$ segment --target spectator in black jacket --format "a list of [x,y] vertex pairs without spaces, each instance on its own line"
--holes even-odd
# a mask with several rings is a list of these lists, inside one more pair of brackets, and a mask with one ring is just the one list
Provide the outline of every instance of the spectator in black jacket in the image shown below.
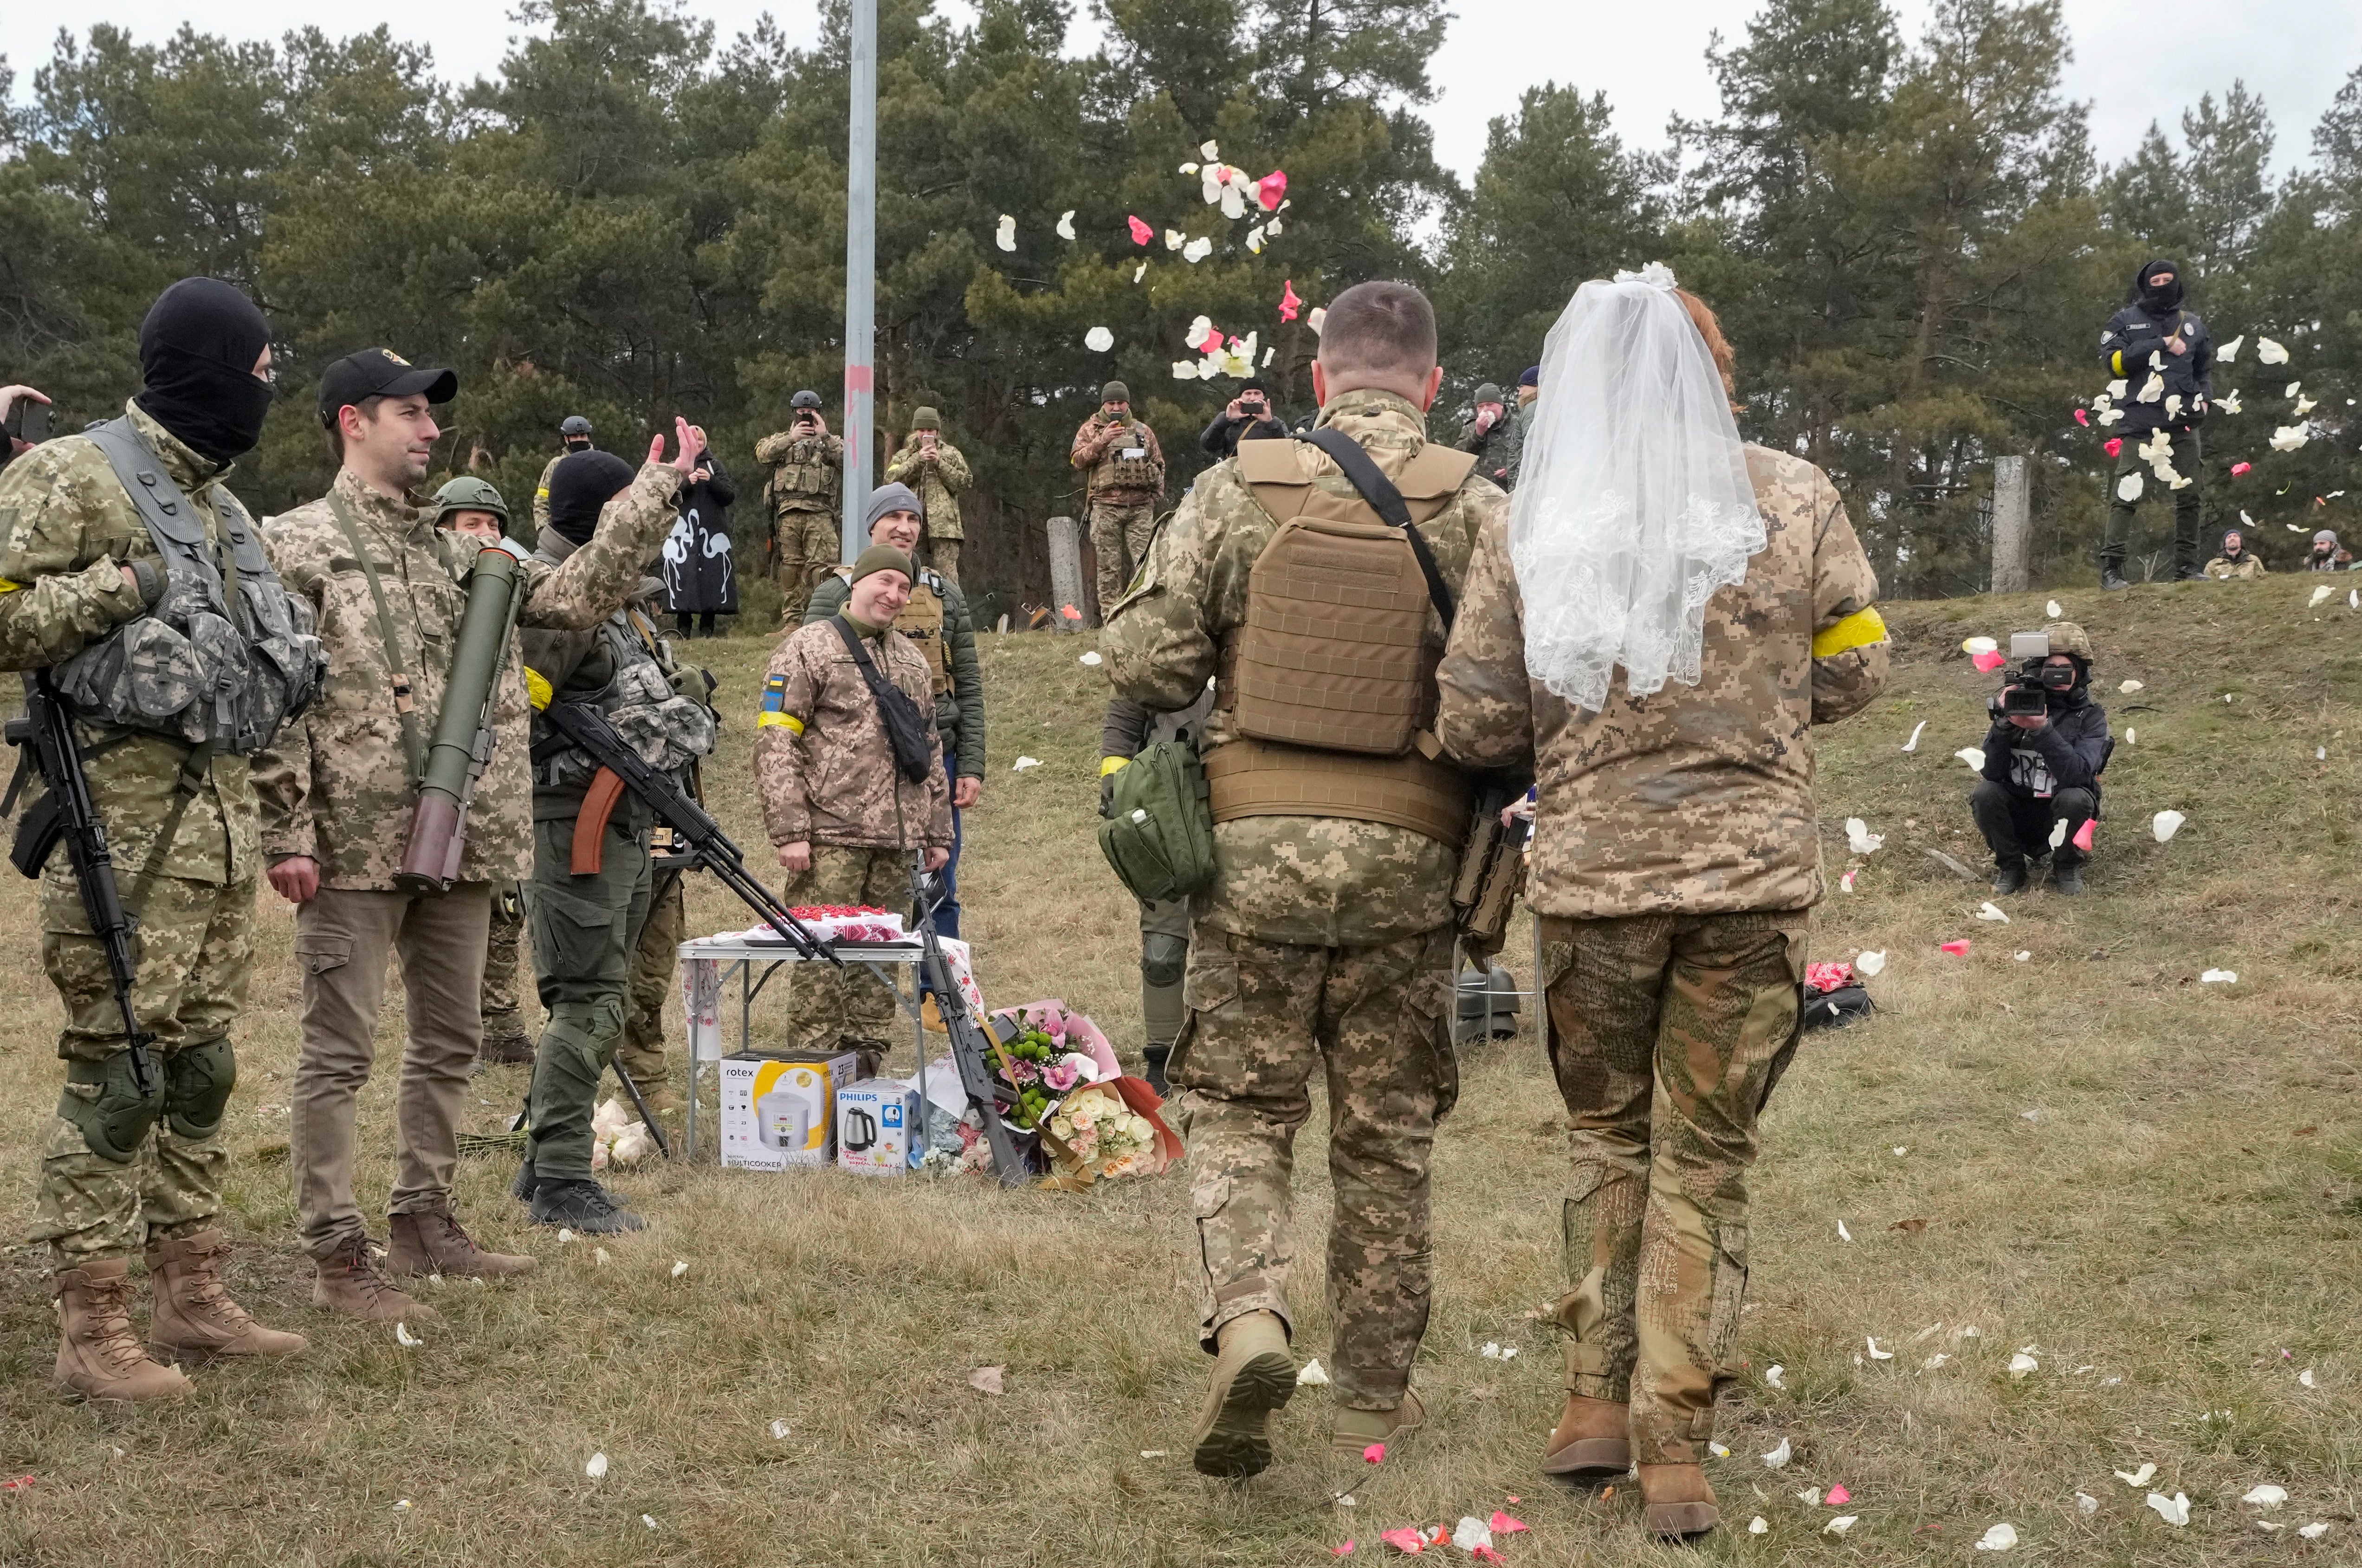
[[2051,856],[2053,887],[2063,895],[2082,891],[2081,867],[2090,854],[2074,842],[2086,823],[2099,815],[2102,774],[2113,747],[2105,711],[2089,697],[2092,651],[2089,637],[2078,624],[2058,621],[2045,627],[2050,650],[2041,668],[2070,671],[2072,684],[2061,689],[2022,671],[2012,685],[2044,685],[2047,710],[2040,716],[2006,716],[1998,695],[1992,701],[1993,721],[1984,743],[1983,779],[1969,797],[1972,814],[1996,861],[1993,892],[2001,896],[2023,891],[2039,878],[2039,860]]
[[1233,401],[1201,433],[1201,447],[1217,461],[1235,455],[1240,440],[1253,438],[1286,438],[1289,433],[1287,425],[1272,413],[1266,388],[1257,380],[1249,380]]
[[675,613],[677,635],[713,636],[717,614],[737,614],[738,600],[729,513],[735,497],[734,485],[718,459],[708,450],[700,454],[699,465],[679,494],[678,521],[663,549],[661,568],[667,607]]
[[[2112,486],[2112,507],[2101,557],[2103,588],[2114,590],[2130,586],[2123,574],[2138,501],[2145,491],[2171,495],[2175,509],[2176,580],[2201,579],[2200,425],[2209,409],[2213,394],[2213,348],[2202,318],[2183,308],[2184,286],[2178,262],[2156,257],[2144,263],[2134,280],[2134,300],[2112,317],[2101,337],[2101,356],[2122,421],[2114,430],[2124,440]],[[2159,430],[2168,435],[2170,469],[2184,484],[2160,474],[2136,449]]]

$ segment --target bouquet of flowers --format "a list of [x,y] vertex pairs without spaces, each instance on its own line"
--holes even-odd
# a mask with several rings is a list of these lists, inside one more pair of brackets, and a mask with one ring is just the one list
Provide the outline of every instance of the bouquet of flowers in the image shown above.
[[1807,990],[1816,995],[1824,995],[1858,983],[1851,964],[1841,962],[1808,963],[1806,973]]
[[1055,1162],[1056,1174],[1087,1181],[1141,1174],[1157,1169],[1155,1129],[1147,1117],[1134,1112],[1110,1086],[1094,1084],[1072,1093],[1056,1107],[1048,1122],[1049,1130],[1065,1147]]

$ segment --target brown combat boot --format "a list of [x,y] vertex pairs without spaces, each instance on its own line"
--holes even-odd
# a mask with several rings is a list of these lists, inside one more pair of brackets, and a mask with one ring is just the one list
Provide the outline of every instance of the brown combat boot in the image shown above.
[[1628,1407],[1623,1403],[1569,1393],[1561,1419],[1547,1440],[1541,1467],[1544,1474],[1580,1477],[1605,1477],[1624,1475],[1631,1465]]
[[149,1246],[144,1255],[155,1289],[148,1345],[159,1360],[197,1363],[220,1355],[278,1357],[302,1353],[308,1342],[300,1335],[262,1327],[227,1294],[220,1277],[219,1262],[230,1250],[223,1232],[214,1230]]
[[391,1244],[387,1268],[393,1276],[409,1277],[426,1275],[495,1278],[532,1272],[539,1264],[534,1256],[494,1253],[479,1247],[447,1208],[392,1215],[390,1220]]
[[1398,1406],[1389,1410],[1369,1410],[1340,1406],[1332,1420],[1330,1444],[1332,1452],[1341,1457],[1365,1462],[1370,1445],[1382,1444],[1388,1450],[1388,1458],[1394,1446],[1420,1429],[1424,1423],[1424,1408],[1417,1394],[1407,1389]]
[[1242,1479],[1267,1469],[1272,1458],[1268,1427],[1270,1413],[1284,1407],[1296,1390],[1297,1375],[1285,1325],[1275,1313],[1256,1310],[1225,1323],[1217,1332],[1219,1353],[1209,1382],[1207,1398],[1192,1437],[1192,1463],[1201,1474]]
[[1700,1464],[1639,1464],[1637,1474],[1645,1505],[1644,1527],[1650,1534],[1672,1540],[1708,1533],[1719,1524],[1718,1504]]
[[131,1286],[127,1259],[93,1261],[56,1275],[52,1286],[61,1316],[61,1342],[53,1371],[54,1381],[87,1399],[137,1401],[182,1396],[192,1391],[192,1383],[176,1369],[158,1364],[142,1348],[131,1328],[128,1309]]
[[369,1321],[390,1324],[407,1320],[423,1321],[436,1315],[397,1286],[386,1271],[383,1252],[363,1233],[357,1232],[341,1242],[327,1258],[317,1261],[313,1300],[317,1307]]

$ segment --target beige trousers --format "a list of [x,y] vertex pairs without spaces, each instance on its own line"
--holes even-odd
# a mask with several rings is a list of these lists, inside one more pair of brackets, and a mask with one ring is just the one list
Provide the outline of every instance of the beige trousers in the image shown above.
[[400,956],[409,1026],[396,1093],[397,1159],[388,1213],[430,1211],[448,1205],[457,1158],[457,1129],[481,1032],[480,996],[490,922],[490,883],[463,881],[443,893],[325,889],[299,909],[294,951],[302,972],[302,1045],[292,1094],[292,1152],[303,1243],[316,1257],[327,1257],[344,1239],[367,1230],[354,1194],[357,1099],[374,1065],[373,1036],[384,994],[388,956]]

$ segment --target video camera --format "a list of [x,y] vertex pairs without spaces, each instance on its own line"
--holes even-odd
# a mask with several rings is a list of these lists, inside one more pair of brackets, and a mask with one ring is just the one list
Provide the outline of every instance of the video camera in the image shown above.
[[2047,713],[2048,694],[2072,690],[2079,674],[2072,666],[2053,666],[2047,663],[2052,651],[2047,633],[2013,633],[2008,661],[2018,668],[2019,676],[2000,691],[1995,710],[2005,717],[2040,717]]

